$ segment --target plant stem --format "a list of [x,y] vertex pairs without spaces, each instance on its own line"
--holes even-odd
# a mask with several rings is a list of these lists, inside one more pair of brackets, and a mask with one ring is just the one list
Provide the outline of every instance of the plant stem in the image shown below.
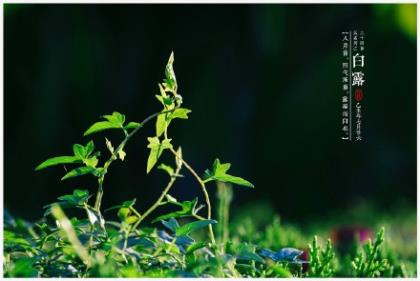
[[[201,178],[187,162],[181,157],[178,154],[173,148],[170,148],[170,150],[185,166],[196,179],[200,185],[201,188],[204,194],[207,206],[208,213],[207,214],[207,218],[211,220],[211,204],[210,200],[205,184]],[[209,233],[211,240],[213,244],[217,244],[214,236],[213,229],[211,224],[210,223],[208,227],[209,229]]]
[[151,213],[158,207],[159,207],[166,194],[167,194],[173,185],[177,178],[176,175],[178,175],[182,167],[182,163],[181,165],[178,165],[175,171],[175,175],[171,177],[171,179],[165,188],[156,202],[146,211],[144,213],[133,226],[133,229],[136,229],[141,222]]
[[[123,149],[125,145],[131,137],[135,134],[147,123],[156,117],[161,114],[165,114],[173,111],[177,108],[175,108],[170,110],[159,112],[157,112],[149,116],[142,121],[139,126],[130,132],[118,146],[111,155],[110,157],[105,163],[103,167],[106,171],[107,169],[114,160],[118,159],[118,152]],[[95,204],[95,209],[99,214],[100,212],[100,207],[103,194],[103,185],[105,174],[105,173],[99,177],[98,182],[98,189]]]
[[[94,207],[97,212],[99,213],[100,211],[100,206],[103,194],[103,187],[102,189],[103,176],[97,181],[99,181],[97,195],[96,194],[96,199]],[[101,180],[102,178],[102,181]]]

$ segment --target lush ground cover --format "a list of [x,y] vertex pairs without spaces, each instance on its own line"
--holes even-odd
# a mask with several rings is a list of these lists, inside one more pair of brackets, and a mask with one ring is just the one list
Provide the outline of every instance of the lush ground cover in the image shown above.
[[[255,204],[240,214],[231,215],[234,189],[255,187],[252,183],[229,172],[231,165],[216,159],[208,170],[202,173],[195,170],[169,136],[168,129],[175,119],[187,119],[191,110],[182,107],[183,100],[178,91],[178,86],[173,68],[174,59],[172,54],[165,69],[165,80],[158,85],[160,94],[155,96],[162,106],[162,110],[149,116],[141,122],[127,122],[124,115],[117,112],[103,116],[103,120],[95,123],[86,130],[85,136],[108,130],[120,130],[124,137],[116,147],[105,137],[108,156],[100,162],[101,153],[96,150],[92,140],[85,145],[73,144],[73,155],[53,157],[41,163],[36,170],[59,165],[77,166],[73,169],[68,169],[62,180],[85,175],[96,177],[98,184],[96,196],[87,190],[76,189],[70,194],[60,196],[56,202],[45,206],[45,216],[34,224],[14,218],[5,211],[4,248],[3,274],[8,277],[234,277],[321,277],[342,276],[369,277],[416,276],[416,243],[410,230],[415,228],[415,216],[405,216],[409,222],[408,231],[396,232],[391,220],[378,221],[369,227],[350,226],[333,228],[324,222],[316,225],[309,231],[304,231],[297,226],[282,224],[276,215]],[[113,161],[124,161],[126,155],[125,148],[139,130],[151,121],[155,122],[156,135],[148,138],[150,152],[147,162],[147,173],[157,166],[169,180],[156,202],[146,209],[138,211],[135,198],[104,210],[101,204],[107,186],[105,178]],[[205,199],[203,205],[195,197],[188,201],[180,201],[169,194],[174,184],[185,176],[193,176]],[[212,201],[206,189],[210,184],[217,186],[217,198]],[[173,164],[164,164],[159,161],[163,152],[173,156]],[[155,216],[157,208],[168,211],[162,215]]]

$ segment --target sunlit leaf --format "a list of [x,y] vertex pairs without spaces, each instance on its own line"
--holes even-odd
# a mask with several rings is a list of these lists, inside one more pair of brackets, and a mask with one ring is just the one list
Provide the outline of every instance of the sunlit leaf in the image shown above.
[[106,146],[107,148],[110,152],[112,155],[114,152],[114,148],[111,142],[106,138],[105,137],[106,142]]
[[98,160],[96,156],[94,156],[89,158],[88,158],[84,160],[83,159],[83,163],[87,166],[95,168],[97,166],[98,162]]
[[84,146],[79,144],[74,144],[73,147],[73,152],[75,156],[81,159],[84,159],[86,155],[86,151]]
[[176,201],[172,200],[168,202],[171,203],[181,207],[182,208],[181,210],[162,215],[153,220],[153,222],[156,222],[162,220],[166,220],[170,218],[175,218],[182,217],[191,216],[195,214],[195,210],[197,203],[197,198],[191,201],[178,202],[175,198],[172,198]]
[[101,116],[110,122],[114,124],[117,124],[122,126],[122,125],[125,121],[125,115],[122,114],[118,112],[113,112],[112,115],[107,115]]
[[157,137],[150,137],[148,138],[149,144],[147,147],[151,150],[150,151],[147,164],[147,173],[151,172],[150,171],[154,166],[157,162],[163,151],[163,150],[167,149],[172,148],[172,144],[170,143],[171,139],[164,139],[161,143]]
[[135,129],[143,125],[139,124],[141,123],[135,122],[129,122],[128,124],[124,126],[124,129]]
[[36,170],[40,170],[48,167],[51,166],[62,164],[68,164],[81,163],[82,161],[81,159],[75,156],[57,156],[59,157],[54,157],[47,160],[43,162],[34,169]]
[[170,166],[166,165],[162,163],[162,164],[159,165],[158,168],[159,169],[167,172],[170,177],[171,175],[171,178],[174,174],[174,169]]
[[118,150],[118,156],[121,161],[124,161],[126,154],[126,153],[123,149],[119,149],[121,150]]
[[114,123],[107,121],[101,121],[95,123],[84,132],[84,136],[86,136],[95,133],[105,130],[112,129],[120,129],[122,128],[120,124]]
[[195,243],[194,243],[187,247],[186,252],[186,254],[190,254],[194,252],[199,249],[206,247],[209,244],[206,242],[197,242]]
[[179,118],[184,119],[188,119],[188,115],[191,111],[190,109],[184,108],[177,108],[171,113],[170,118],[172,119]]
[[204,175],[204,179],[207,180],[216,180],[218,181],[231,183],[239,185],[253,188],[254,186],[253,184],[246,180],[242,178],[234,176],[227,174],[227,172],[230,168],[231,164],[230,163],[226,163],[222,164],[219,159],[216,159],[213,164],[213,166],[212,170],[206,170]]
[[93,173],[96,169],[92,167],[87,166],[85,167],[81,167],[74,169],[69,172],[64,176],[63,176],[61,180],[64,180],[70,178],[84,175]]
[[198,220],[200,221],[195,221],[184,225],[176,229],[176,235],[179,236],[183,235],[187,235],[196,230],[200,229],[209,225],[217,223],[217,221],[213,220]]
[[168,119],[167,117],[168,113],[166,114],[161,114],[157,116],[156,121],[156,136],[159,137],[160,137],[165,130],[168,124]]

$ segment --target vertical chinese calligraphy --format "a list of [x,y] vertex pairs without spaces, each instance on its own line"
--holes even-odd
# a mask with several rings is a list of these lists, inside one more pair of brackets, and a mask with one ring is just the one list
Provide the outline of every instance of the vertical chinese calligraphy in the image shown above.
[[361,141],[362,139],[362,101],[364,96],[365,74],[364,70],[365,66],[365,31],[352,30],[350,31],[344,31],[341,33],[342,55],[342,62],[341,89],[342,87],[341,102],[342,112],[341,125],[342,139],[352,141],[352,140]]

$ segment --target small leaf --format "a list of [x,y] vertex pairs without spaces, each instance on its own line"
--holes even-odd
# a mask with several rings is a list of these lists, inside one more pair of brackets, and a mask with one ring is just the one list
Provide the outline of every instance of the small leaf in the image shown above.
[[184,119],[188,119],[188,115],[191,111],[190,109],[182,108],[176,108],[171,114],[170,118],[172,119],[179,118]]
[[88,215],[89,222],[94,226],[97,221],[99,224],[99,220],[95,213],[91,210],[87,208],[86,207],[86,211]]
[[176,205],[181,206],[181,210],[162,215],[153,220],[152,222],[169,219],[170,218],[174,218],[190,216],[194,215],[196,210],[195,210],[197,203],[197,198],[191,201],[186,201],[179,203],[181,202],[176,201],[176,199],[169,195],[167,195],[168,203],[171,203]]
[[254,185],[248,181],[242,178],[226,174],[222,176],[215,176],[213,177],[214,179],[219,181],[231,183],[243,186],[254,188]]
[[156,134],[159,138],[165,130],[169,125],[171,123],[172,119],[178,118],[183,119],[188,119],[188,115],[191,111],[191,110],[184,108],[178,108],[171,112],[167,113],[158,115],[156,119]]
[[159,137],[149,137],[148,139],[149,143],[148,148],[150,148],[150,151],[147,164],[147,173],[151,172],[150,171],[157,162],[162,153],[164,149],[172,148],[172,144],[170,144],[171,139],[164,139],[161,144],[158,138]]
[[127,208],[133,207],[136,201],[135,197],[133,200],[124,201],[122,205],[123,206]]
[[77,197],[78,198],[84,198],[89,196],[89,192],[87,190],[83,190],[75,189],[73,192],[73,196]]
[[120,125],[121,128],[122,126],[125,121],[125,115],[122,114],[118,112],[113,112],[112,115],[107,115],[101,116],[110,122],[114,124]]
[[121,129],[121,125],[116,123],[114,123],[107,121],[101,121],[95,123],[84,132],[84,136],[86,136],[95,133],[105,130],[112,129]]
[[160,137],[165,130],[168,124],[167,117],[168,113],[166,114],[161,114],[157,116],[156,121],[156,136],[159,137]]
[[226,163],[222,164],[219,159],[216,159],[213,164],[213,170],[206,170],[204,174],[204,179],[208,181],[211,180],[216,180],[218,181],[231,183],[244,186],[253,188],[254,186],[253,184],[246,180],[242,178],[234,176],[227,174],[227,172],[230,168],[231,164],[230,163]]
[[136,216],[130,216],[128,217],[127,217],[125,221],[127,224],[131,224],[135,223],[138,219],[138,217]]
[[83,159],[83,163],[87,166],[95,168],[97,166],[98,162],[98,160],[96,156],[94,156],[89,158],[88,158],[84,160]]
[[97,168],[93,170],[92,173],[93,175],[97,177],[101,177],[102,175],[106,174],[107,170],[104,168]]
[[169,59],[167,64],[165,68],[165,73],[166,79],[164,79],[164,83],[163,83],[166,89],[172,91],[176,91],[177,89],[177,83],[174,70],[173,67],[174,57],[174,53],[172,52]]
[[85,147],[79,144],[74,144],[73,147],[73,152],[75,156],[81,159],[84,159],[86,155],[86,152]]
[[179,227],[179,225],[177,221],[178,220],[176,220],[172,218],[167,221],[162,221],[162,224],[166,227],[173,232],[177,232],[176,231]]
[[180,146],[177,151],[177,153],[178,157],[175,157],[175,160],[177,168],[180,169],[182,165],[182,157],[183,157],[182,153],[182,149]]
[[141,123],[135,122],[129,122],[128,124],[124,126],[124,129],[134,129],[143,125],[139,124]]
[[85,153],[86,157],[90,156],[91,154],[94,150],[94,143],[91,139],[91,141],[89,141],[85,147]]
[[114,152],[114,147],[113,147],[111,142],[106,138],[105,137],[106,142],[106,146],[107,148],[110,152],[112,155]]
[[287,261],[291,262],[296,261],[299,256],[303,254],[303,251],[293,248],[284,248],[277,252],[274,252],[267,249],[263,249],[260,251],[260,255],[267,257],[273,260],[278,262]]
[[178,203],[177,199],[172,196],[168,194],[165,195],[165,196],[168,201],[168,202],[173,203]]
[[47,160],[43,162],[34,169],[36,170],[40,170],[48,167],[51,166],[62,164],[67,164],[80,163],[82,162],[80,158],[73,156],[60,156],[58,157],[54,157]]
[[118,152],[118,156],[121,161],[124,161],[126,154],[124,150],[122,149],[121,148]]
[[204,242],[196,242],[187,247],[186,252],[186,254],[190,254],[197,250],[207,246],[208,243]]
[[246,260],[255,261],[263,263],[265,262],[259,255],[255,253],[255,247],[246,243],[240,243],[237,247],[236,249],[237,253],[237,258],[239,259]]
[[120,208],[117,214],[119,218],[123,221],[129,216],[130,212],[131,212],[129,208],[125,207],[121,208]]
[[252,252],[248,251],[244,251],[239,254],[238,254],[237,258],[240,259],[248,260],[252,261],[256,261],[262,263],[264,263],[264,259],[263,259],[258,255]]
[[92,173],[92,172],[96,170],[95,168],[86,166],[87,167],[80,167],[72,170],[65,175],[61,180],[65,180],[66,179],[83,175]]
[[196,230],[207,226],[211,224],[214,224],[218,222],[214,220],[200,220],[190,223],[186,224],[176,229],[176,235],[179,236],[183,235],[187,235]]
[[86,203],[88,198],[89,198],[89,194],[87,190],[83,190],[75,189],[71,195],[65,195],[58,197],[58,200],[63,201],[64,201],[78,205],[83,205],[83,203]]
[[158,169],[166,171],[168,174],[168,175],[172,177],[174,174],[174,169],[171,167],[162,163],[162,165],[161,163],[158,167]]

